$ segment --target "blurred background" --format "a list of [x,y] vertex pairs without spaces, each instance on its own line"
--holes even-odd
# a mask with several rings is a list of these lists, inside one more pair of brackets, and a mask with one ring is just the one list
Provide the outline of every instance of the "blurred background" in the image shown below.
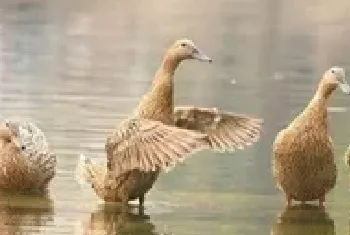
[[[126,1],[106,0],[102,1],[90,0],[0,0],[0,99],[1,115],[25,117],[36,122],[45,132],[52,147],[58,156],[58,172],[50,187],[52,195],[45,200],[20,196],[3,196],[0,205],[0,234],[169,234],[182,235],[237,234],[349,234],[348,170],[344,164],[344,153],[350,141],[349,117],[350,98],[337,90],[331,100],[330,127],[336,149],[338,169],[338,185],[328,196],[326,212],[316,211],[317,223],[300,218],[299,214],[284,210],[282,194],[275,188],[270,169],[271,145],[276,135],[307,103],[312,96],[324,71],[335,64],[350,70],[350,1],[344,0],[329,1],[323,0],[167,0],[132,0]],[[248,150],[227,154],[200,152],[168,174],[163,174],[147,197],[145,216],[137,216],[131,213],[122,218],[111,207],[102,205],[89,187],[81,188],[74,179],[74,171],[80,152],[103,163],[105,139],[121,119],[129,115],[142,95],[149,89],[153,75],[160,63],[165,51],[177,38],[188,37],[214,60],[212,64],[191,61],[183,63],[176,75],[176,103],[180,105],[195,105],[203,107],[215,107],[266,119],[261,141]]]

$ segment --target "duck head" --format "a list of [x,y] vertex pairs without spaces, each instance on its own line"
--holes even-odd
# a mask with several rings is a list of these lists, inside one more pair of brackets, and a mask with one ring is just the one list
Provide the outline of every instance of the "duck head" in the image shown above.
[[189,59],[205,62],[212,62],[212,59],[201,51],[194,43],[194,42],[188,39],[179,39],[168,49],[165,55],[162,66],[164,70],[173,73],[180,63],[185,60],[191,60]]
[[193,59],[206,62],[212,62],[212,59],[206,55],[200,50],[198,48],[194,43],[194,42],[188,39],[180,39],[175,42],[168,50],[167,55],[168,55],[180,61],[188,59]]
[[318,92],[319,94],[325,98],[329,97],[331,93],[339,87],[343,92],[349,95],[350,95],[350,87],[346,80],[345,79],[345,73],[344,69],[340,67],[334,66],[326,71],[324,74],[322,79],[319,85]]

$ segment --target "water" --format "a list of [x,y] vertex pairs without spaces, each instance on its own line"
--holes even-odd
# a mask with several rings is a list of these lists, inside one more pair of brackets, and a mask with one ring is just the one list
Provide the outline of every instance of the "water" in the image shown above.
[[[349,234],[348,172],[343,162],[343,155],[350,140],[350,130],[346,124],[350,117],[348,97],[337,90],[331,100],[331,129],[336,148],[339,176],[337,187],[328,195],[326,212],[309,209],[300,213],[299,209],[284,211],[281,193],[274,187],[270,169],[270,148],[276,133],[298,112],[303,108],[313,93],[321,74],[333,64],[350,68],[350,29],[348,25],[350,17],[350,2],[346,1],[230,0],[209,1],[205,0],[136,1],[48,0],[1,0],[0,26],[1,66],[0,105],[2,115],[27,117],[33,119],[42,127],[58,157],[58,172],[50,187],[50,196],[45,199],[33,196],[13,195],[1,195],[0,208],[0,234],[172,234],[178,235],[245,234]],[[103,161],[105,138],[115,125],[132,111],[141,95],[145,92],[166,48],[176,39],[184,36],[193,39],[199,47],[215,60],[211,65],[192,61],[184,63],[176,75],[176,103],[207,107],[216,106],[239,113],[245,113],[266,119],[261,141],[249,149],[231,154],[199,153],[168,174],[163,174],[147,198],[145,215],[139,217],[132,209],[128,215],[122,216],[112,205],[103,205],[89,188],[82,188],[76,183],[73,173],[80,152]]]

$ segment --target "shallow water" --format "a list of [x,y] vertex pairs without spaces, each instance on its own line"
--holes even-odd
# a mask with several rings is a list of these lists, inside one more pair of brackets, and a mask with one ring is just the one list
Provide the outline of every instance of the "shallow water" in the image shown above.
[[[27,117],[36,121],[46,133],[52,147],[59,157],[57,176],[51,184],[49,198],[15,195],[0,195],[0,234],[173,234],[178,235],[245,234],[349,234],[348,172],[343,162],[343,154],[350,139],[350,130],[346,124],[350,117],[350,99],[339,91],[335,92],[331,102],[331,129],[336,148],[339,175],[337,187],[328,195],[326,212],[309,209],[302,213],[299,209],[284,211],[281,193],[274,187],[270,170],[270,146],[277,132],[303,107],[311,96],[323,71],[334,64],[350,68],[350,29],[348,25],[350,18],[350,2],[345,0],[336,1],[240,0],[187,0],[153,1],[31,0],[1,0],[0,24],[1,68],[0,103],[2,115]],[[103,161],[105,137],[119,121],[130,113],[140,97],[149,88],[150,80],[160,61],[165,49],[173,40],[186,35],[215,60],[212,65],[193,61],[184,63],[176,75],[176,103],[220,108],[265,118],[265,125],[261,141],[249,149],[231,154],[205,152],[197,154],[168,174],[163,174],[147,198],[145,215],[137,216],[133,210],[123,217],[114,206],[101,204],[90,188],[81,188],[74,179],[74,169],[80,152]]]

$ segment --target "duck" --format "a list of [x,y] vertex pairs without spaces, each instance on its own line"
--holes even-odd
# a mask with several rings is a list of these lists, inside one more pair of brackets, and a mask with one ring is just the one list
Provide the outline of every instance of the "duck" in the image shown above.
[[203,53],[192,40],[184,38],[174,42],[166,52],[159,68],[155,73],[150,90],[143,96],[131,116],[121,122],[107,139],[105,146],[107,161],[106,165],[98,164],[88,157],[81,155],[77,168],[77,177],[80,182],[90,184],[99,198],[106,202],[118,202],[125,206],[130,201],[139,199],[139,208],[143,208],[146,193],[153,187],[161,171],[169,172],[178,163],[182,163],[187,157],[199,151],[211,149],[215,151],[233,151],[237,149],[243,149],[258,141],[263,120],[245,115],[232,113],[214,108],[206,108],[187,106],[174,107],[173,97],[175,72],[182,62],[186,60],[196,60],[204,62],[212,62],[211,58]]
[[50,151],[46,137],[40,128],[34,123],[27,120],[16,118],[9,118],[3,120],[0,125],[0,190],[7,191],[11,191],[23,193],[47,193],[49,184],[55,174],[56,164],[57,162],[56,155]]
[[277,135],[272,146],[272,170],[276,185],[284,195],[285,203],[287,207],[291,206],[293,200],[303,203],[318,200],[318,207],[324,207],[325,199],[326,194],[336,185],[337,170],[334,158],[334,150],[333,143],[328,128],[329,124],[327,110],[327,105],[332,93],[339,87],[345,94],[350,94],[350,87],[345,78],[345,72],[343,68],[336,66],[326,70],[313,97],[306,107],[286,128],[281,130]]

